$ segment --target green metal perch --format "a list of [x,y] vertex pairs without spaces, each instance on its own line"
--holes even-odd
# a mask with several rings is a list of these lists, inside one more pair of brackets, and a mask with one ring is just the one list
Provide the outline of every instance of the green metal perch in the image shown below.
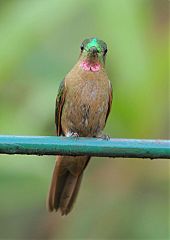
[[170,140],[149,140],[127,139],[115,139],[105,140],[94,138],[72,138],[48,136],[6,136],[0,135],[0,154],[18,154],[41,155],[86,155],[104,157],[112,157],[135,158],[147,158],[154,159],[159,158],[166,159],[170,158]]

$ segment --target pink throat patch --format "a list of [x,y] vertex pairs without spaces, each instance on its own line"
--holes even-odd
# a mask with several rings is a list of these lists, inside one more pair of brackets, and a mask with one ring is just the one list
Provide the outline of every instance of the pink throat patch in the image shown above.
[[83,61],[80,65],[85,71],[89,71],[96,72],[100,70],[100,64],[94,63],[89,63],[85,61]]

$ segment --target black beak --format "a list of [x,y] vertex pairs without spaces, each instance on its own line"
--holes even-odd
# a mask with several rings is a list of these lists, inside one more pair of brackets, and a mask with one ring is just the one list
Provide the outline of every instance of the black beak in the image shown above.
[[90,53],[93,53],[91,54],[96,55],[98,52],[97,48],[94,46],[90,48]]

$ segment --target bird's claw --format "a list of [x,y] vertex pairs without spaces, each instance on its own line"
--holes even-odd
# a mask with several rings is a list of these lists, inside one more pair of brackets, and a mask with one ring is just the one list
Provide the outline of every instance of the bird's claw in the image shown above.
[[101,134],[97,136],[99,138],[103,140],[108,140],[106,141],[110,140],[110,138],[107,134]]
[[66,137],[71,137],[77,139],[79,137],[78,133],[74,132],[68,132],[66,135]]
[[79,137],[78,133],[74,132],[71,133],[71,137],[72,137],[76,139],[80,138]]

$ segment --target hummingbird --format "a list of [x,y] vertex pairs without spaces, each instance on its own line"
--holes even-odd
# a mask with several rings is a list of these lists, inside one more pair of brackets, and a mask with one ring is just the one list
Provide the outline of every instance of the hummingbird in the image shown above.
[[[111,108],[112,100],[112,87],[106,72],[105,69],[105,63],[107,51],[107,46],[105,42],[97,38],[88,38],[83,41],[80,47],[80,55],[77,62],[61,83],[56,100],[55,117],[56,132],[57,136],[76,137],[88,137],[105,138],[105,136],[102,132],[105,126]],[[83,173],[90,159],[90,156],[57,156],[50,187],[48,198],[48,208],[50,212],[60,210],[61,215],[67,215],[72,209],[78,193],[83,175]]]

